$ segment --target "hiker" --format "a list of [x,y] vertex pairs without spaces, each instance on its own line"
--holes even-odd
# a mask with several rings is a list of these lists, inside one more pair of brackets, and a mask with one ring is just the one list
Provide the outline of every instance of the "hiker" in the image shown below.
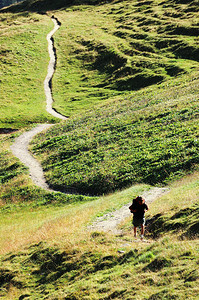
[[141,238],[142,240],[144,236],[145,218],[145,211],[149,210],[148,209],[148,207],[143,198],[144,197],[139,196],[134,199],[132,204],[129,208],[131,212],[132,214],[133,212],[133,220],[132,222],[134,226],[134,237],[136,237],[137,233],[137,227],[140,226],[141,226]]

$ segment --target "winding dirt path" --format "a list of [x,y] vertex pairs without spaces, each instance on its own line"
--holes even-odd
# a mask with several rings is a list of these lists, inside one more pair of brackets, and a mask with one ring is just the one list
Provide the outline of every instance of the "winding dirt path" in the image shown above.
[[[36,127],[29,131],[24,133],[16,139],[14,143],[10,147],[13,154],[18,158],[29,168],[30,176],[34,183],[38,186],[46,190],[52,191],[47,184],[40,163],[29,153],[28,146],[33,137],[37,134],[53,126],[53,124],[40,124],[36,126]],[[52,18],[53,24],[54,22],[54,27],[52,31],[47,35],[48,46],[48,50],[50,59],[48,67],[47,75],[44,81],[44,88],[46,99],[46,109],[49,113],[55,117],[64,120],[68,119],[66,117],[56,112],[52,107],[53,102],[51,84],[52,78],[55,71],[56,58],[54,49],[53,40],[53,34],[58,30],[60,26],[56,19]]]
[[[52,191],[46,182],[41,165],[31,154],[28,149],[29,144],[33,137],[37,134],[53,126],[53,124],[40,124],[36,126],[36,127],[29,131],[24,133],[16,139],[14,143],[10,147],[13,154],[18,158],[29,168],[30,176],[34,183],[38,186],[48,191]],[[56,112],[52,107],[53,102],[51,84],[52,79],[55,69],[56,59],[53,42],[53,34],[58,30],[60,26],[55,18],[51,18],[54,24],[54,29],[47,35],[48,47],[49,54],[50,58],[47,75],[44,81],[44,89],[46,97],[46,109],[51,115],[65,121],[68,117],[66,117]],[[122,233],[118,226],[125,218],[129,217],[129,210],[130,202],[120,209],[111,213],[105,214],[104,216],[97,218],[93,224],[88,227],[88,230],[111,232],[115,234],[120,234]],[[151,190],[147,191],[141,195],[147,200],[145,201],[149,204],[154,200],[159,197],[164,193],[168,191],[168,189],[160,188],[152,188]]]
[[53,38],[52,38],[55,32],[59,29],[60,26],[55,18],[50,19],[52,20],[54,24],[54,28],[53,29],[47,36],[48,46],[48,50],[50,58],[47,75],[44,81],[44,89],[46,97],[46,108],[47,112],[48,112],[55,117],[64,120],[68,119],[67,118],[61,114],[57,113],[52,107],[53,102],[51,84],[53,75],[55,71],[56,59],[54,48]]
[[46,190],[50,190],[45,180],[42,168],[39,162],[32,156],[28,150],[28,146],[33,137],[37,134],[51,127],[53,125],[51,124],[41,124],[31,130],[20,135],[11,146],[12,153],[18,158],[19,158],[21,162],[29,168],[30,176],[34,183],[38,186]]

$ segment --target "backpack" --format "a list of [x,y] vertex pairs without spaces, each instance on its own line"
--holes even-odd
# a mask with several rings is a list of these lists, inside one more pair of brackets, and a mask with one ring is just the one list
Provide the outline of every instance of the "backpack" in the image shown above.
[[136,197],[135,199],[133,199],[132,203],[129,208],[130,212],[133,213],[132,209],[134,209],[136,207],[137,199]]
[[144,200],[143,204],[144,202],[145,204],[145,200],[141,197],[139,196],[134,199],[133,200],[131,206],[129,208],[130,212],[133,213],[132,209],[133,211],[136,207],[138,203],[138,201],[140,198]]

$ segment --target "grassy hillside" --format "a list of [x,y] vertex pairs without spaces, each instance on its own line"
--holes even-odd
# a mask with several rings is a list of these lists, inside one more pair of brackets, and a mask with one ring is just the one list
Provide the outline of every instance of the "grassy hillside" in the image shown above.
[[46,178],[52,187],[59,190],[73,190],[78,193],[101,194],[131,185],[136,182],[143,182],[151,184],[164,184],[178,176],[182,176],[191,171],[197,166],[199,161],[198,150],[198,134],[199,130],[198,121],[198,81],[196,73],[166,83],[143,91],[137,92],[128,97],[110,103],[82,116],[78,116],[71,119],[64,125],[58,125],[49,130],[46,134],[42,134],[34,139],[32,147],[34,153],[41,162],[46,173]]
[[[113,3],[95,7],[78,6],[56,13],[62,24],[61,28],[56,35],[56,45],[58,58],[57,69],[53,82],[53,87],[56,110],[73,114],[78,112],[82,115],[84,110],[92,107],[91,113],[71,119],[66,125],[54,128],[44,137],[36,139],[33,151],[42,162],[48,182],[53,188],[64,191],[71,190],[78,193],[101,194],[127,186],[135,182],[144,182],[152,184],[162,184],[193,169],[198,163],[198,72],[198,46],[197,42],[198,28],[197,9],[196,2],[187,3],[165,2],[164,5],[158,1],[148,3],[131,1]],[[132,90],[143,88],[149,84],[154,87],[132,93]],[[105,103],[98,108],[99,103]]]
[[[33,185],[27,170],[11,153],[9,147],[15,137],[37,122],[57,122],[45,112],[43,85],[48,63],[46,36],[53,26],[48,16],[27,11],[43,11],[63,6],[63,1],[34,1],[26,1],[13,9],[24,11],[16,14],[6,13],[0,14],[1,23],[0,30],[1,63],[0,174],[0,299],[69,299],[77,300],[128,299],[141,300],[184,299],[197,300],[199,293],[198,252],[199,214],[198,131],[198,86],[198,1],[121,1],[92,6],[73,6],[49,14],[55,14],[63,25],[54,37],[58,60],[56,73],[53,79],[54,107],[71,118],[67,121],[55,126],[47,132],[36,137],[31,146],[31,150],[42,163],[49,185],[60,191],[72,191],[80,195],[47,192]],[[149,189],[151,185],[167,185],[171,191],[152,203],[147,213],[146,242],[135,241],[132,233],[131,214],[120,226],[124,233],[120,236],[88,230],[87,226],[99,216],[118,209],[136,196]],[[64,0],[64,7],[70,4]]]
[[3,11],[17,13],[21,11],[29,11],[33,12],[44,13],[51,10],[61,9],[75,5],[87,4],[91,5],[95,5],[100,3],[104,3],[104,0],[55,0],[57,1],[51,0],[24,0],[26,1],[22,1],[19,3],[3,9]]
[[172,1],[157,1],[119,1],[99,6],[78,6],[67,9],[56,14],[62,25],[56,36],[55,42],[58,55],[57,71],[54,78],[54,84],[55,108],[70,115],[95,105],[119,94],[129,94],[129,91],[135,90],[173,78],[184,73],[189,73],[199,66],[198,59],[199,55],[198,38],[199,31],[198,22],[198,1],[183,3]]
[[[7,133],[0,134],[0,209],[2,209],[2,213],[15,213],[15,209],[18,207],[20,209],[26,207],[31,210],[33,208],[40,208],[51,203],[56,203],[56,205],[73,203],[80,202],[90,201],[96,198],[88,197],[80,195],[68,195],[61,193],[54,193],[46,191],[34,185],[32,181],[29,176],[29,170],[16,158],[11,154],[9,147],[14,140],[22,131],[21,132]],[[7,239],[7,235],[3,236],[1,237]]]
[[[199,174],[195,173],[170,186],[170,192],[150,205],[150,211],[147,215],[148,226],[146,233],[148,243],[141,243],[133,240],[132,233],[131,216],[122,226],[124,232],[123,236],[117,236],[105,233],[94,232],[88,232],[85,227],[97,216],[118,208],[147,187],[141,186],[134,187],[115,194],[99,198],[88,202],[65,205],[50,204],[42,207],[15,207],[12,212],[1,210],[1,231],[7,233],[7,238],[0,238],[1,259],[0,276],[0,293],[1,299],[18,299],[25,296],[29,299],[132,299],[140,300],[147,299],[197,299],[199,291],[198,261],[199,257],[198,248],[198,218]],[[151,240],[154,233],[156,240]],[[161,216],[161,223],[157,223]],[[159,228],[159,234],[157,239],[157,232]]]
[[24,13],[15,15],[7,13],[5,14],[0,14],[0,78],[1,76],[0,85],[1,94],[0,105],[0,130],[7,129],[21,128],[30,124],[38,122],[47,122],[45,121],[56,122],[45,110],[45,97],[43,87],[43,82],[47,72],[47,68],[49,60],[46,37],[47,33],[54,27],[52,23],[47,16],[40,16],[40,15]]
[[[71,6],[65,10],[57,11],[56,15],[63,24],[55,36],[55,43],[58,59],[56,73],[53,80],[54,108],[65,115],[72,116],[78,112],[82,113],[87,110],[118,95],[128,94],[132,91],[170,79],[185,73],[190,74],[194,69],[198,69],[199,48],[197,39],[198,35],[198,5],[196,0],[184,3],[173,1],[162,2],[158,0],[150,2],[138,1],[112,2],[101,5],[83,5]],[[1,104],[1,128],[17,128],[30,123],[52,120],[45,112],[45,101],[43,89],[43,81],[45,77],[48,59],[46,35],[52,27],[52,23],[45,14],[30,15],[26,12],[16,13],[12,16],[5,12],[0,15],[1,21],[1,74],[5,74],[1,80],[2,93]],[[40,13],[44,7],[48,10],[52,9],[52,5],[68,6],[68,1],[37,1],[26,1],[10,8],[23,11],[31,10],[35,6]]]

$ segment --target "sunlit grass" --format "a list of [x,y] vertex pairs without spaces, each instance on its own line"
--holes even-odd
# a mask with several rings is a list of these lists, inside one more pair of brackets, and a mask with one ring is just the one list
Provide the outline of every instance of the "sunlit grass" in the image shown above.
[[[156,294],[162,296],[183,298],[185,296],[194,299],[198,293],[198,275],[197,271],[198,249],[198,239],[190,240],[186,238],[182,240],[178,238],[178,232],[174,234],[165,232],[160,239],[147,238],[148,242],[144,243],[133,241],[133,235],[131,221],[131,215],[124,224],[123,222],[124,236],[116,236],[109,233],[89,232],[87,226],[99,215],[119,208],[133,199],[137,195],[150,187],[139,185],[116,193],[101,197],[89,202],[63,205],[50,204],[44,207],[25,206],[21,208],[16,206],[13,212],[1,212],[1,232],[5,233],[3,237],[1,235],[0,244],[1,254],[6,254],[7,260],[4,266],[8,265],[11,273],[13,267],[18,275],[18,280],[22,280],[28,286],[27,293],[31,292],[31,285],[33,286],[40,275],[44,282],[40,284],[40,288],[33,294],[42,299],[42,287],[52,295],[70,297],[75,295],[80,298],[91,297],[99,300],[99,290],[105,298],[113,294],[122,295],[123,299],[127,299],[134,292],[136,299],[142,299]],[[151,203],[146,218],[150,218],[159,213],[164,213],[167,217],[182,208],[189,207],[189,196],[195,204],[198,198],[198,171],[192,175],[186,177],[179,182],[172,184],[169,192]],[[59,270],[65,274],[56,280],[59,290],[55,290],[54,279],[49,286],[48,278],[54,277]],[[63,263],[56,260],[56,256],[66,252],[67,258]],[[177,205],[173,207],[176,202],[173,198],[177,193],[181,198]],[[49,269],[46,278],[43,274],[45,264]],[[8,252],[15,258],[10,262]],[[72,270],[65,269],[65,264],[71,266]],[[9,291],[17,294],[20,289]],[[68,282],[68,276],[76,276]],[[124,254],[119,254],[117,250],[122,250]],[[31,278],[26,276],[32,272]],[[34,275],[34,271],[38,272],[38,275]]]
[[5,233],[0,239],[1,254],[16,250],[27,245],[32,242],[36,243],[44,240],[48,240],[63,244],[73,244],[78,243],[82,240],[87,239],[88,233],[86,227],[99,213],[102,214],[110,210],[118,209],[123,204],[131,202],[132,197],[133,198],[149,187],[143,185],[139,185],[117,193],[102,197],[87,203],[69,204],[64,207],[62,204],[59,208],[55,206],[40,207],[36,209],[34,207],[17,209],[15,213],[4,214],[2,210],[1,232]]
[[196,172],[192,174],[174,182],[171,186],[171,191],[163,196],[162,195],[162,200],[161,202],[157,200],[154,201],[150,210],[151,215],[152,214],[159,213],[166,213],[170,212],[170,214],[172,214],[180,209],[184,209],[184,208],[192,206],[193,204],[198,202],[199,196],[199,173],[197,172]]
[[0,128],[19,128],[27,126],[31,123],[51,121],[51,122],[55,119],[48,115],[45,108],[46,104],[43,83],[46,75],[49,58],[46,37],[47,33],[54,27],[49,17],[34,14],[30,15],[27,13],[13,15],[8,13],[6,14],[0,14],[1,25],[0,30],[1,34],[0,41],[1,62],[0,67],[1,81],[0,120]]
[[[197,15],[193,4],[193,12],[190,8],[191,19],[184,12],[188,6],[179,4],[179,8],[170,2],[162,6],[159,1],[155,1],[149,5],[141,5],[135,1],[124,5],[120,2],[97,6],[76,6],[56,13],[62,24],[61,28],[56,34],[55,42],[57,50],[58,60],[56,73],[53,80],[54,87],[55,107],[69,115],[85,110],[105,102],[119,94],[128,94],[140,88],[173,78],[184,73],[190,73],[198,67],[197,54],[197,40],[194,32]],[[189,29],[186,34],[180,34],[179,25],[185,32]],[[179,9],[181,13],[177,19],[174,14]]]
[[[196,116],[198,105],[197,43],[195,34],[197,6],[195,1],[185,3],[165,1],[163,7],[158,0],[151,2],[116,2],[94,7],[82,6],[55,13],[63,24],[55,37],[58,60],[56,73],[53,82],[53,91],[56,101],[54,106],[65,114],[72,115],[78,112],[83,116],[74,117],[65,126],[55,127],[45,135],[40,135],[35,143],[41,143],[49,156],[49,162],[45,152],[37,156],[46,161],[45,169],[56,164],[59,181],[61,176],[60,170],[65,172],[66,168],[53,160],[60,155],[61,162],[65,159],[66,151],[81,150],[101,140],[107,147],[93,154],[92,159],[99,159],[94,168],[105,174],[117,174],[114,164],[121,170],[126,166],[125,175],[129,181],[129,169],[136,166],[135,183],[141,169],[138,162],[130,164],[133,155],[138,155],[143,147],[143,174],[152,176],[155,181],[161,172],[166,172],[176,166],[176,173],[170,173],[173,183],[169,185],[170,191],[150,204],[146,217],[150,224],[146,231],[146,243],[133,239],[131,215],[121,224],[123,235],[119,236],[110,233],[90,232],[87,227],[98,216],[119,208],[150,187],[143,184],[119,191],[97,198],[46,192],[34,186],[26,169],[10,152],[9,147],[15,135],[6,134],[0,137],[0,178],[1,182],[0,201],[0,252],[1,256],[0,281],[0,297],[5,300],[28,297],[36,299],[134,299],[138,300],[149,299],[197,299],[199,292],[198,253],[198,207],[199,189],[197,165],[198,123]],[[45,111],[45,101],[43,91],[43,79],[46,74],[48,55],[45,37],[53,25],[46,15],[8,15],[1,17],[1,40],[2,68],[1,85],[3,82],[1,127],[20,128],[34,122],[51,121]],[[137,82],[132,72],[140,74],[141,82],[153,78],[164,82],[132,93]],[[73,147],[60,136],[67,128],[75,142]],[[107,142],[121,134],[121,139],[111,148]],[[153,157],[162,157],[153,170],[149,172],[153,162]],[[82,160],[83,179],[86,172],[90,175],[91,171]],[[126,149],[128,142],[134,143],[140,147]],[[133,125],[129,129],[130,139],[126,140],[127,135],[123,128]],[[76,161],[72,161],[70,175],[72,177]],[[99,164],[103,154],[108,164]],[[58,150],[53,147],[58,136]],[[91,109],[88,114],[83,115],[86,109]],[[120,187],[130,186],[124,182]],[[94,178],[99,187],[99,178]],[[124,179],[123,173],[118,183]],[[122,149],[122,156],[117,156]],[[137,133],[139,140],[135,139]]]
[[157,86],[144,89],[125,97],[119,96],[116,100],[103,105],[82,115],[78,115],[68,120],[67,124],[55,126],[45,134],[38,135],[32,142],[32,151],[41,162],[45,171],[47,180],[55,189],[62,190],[73,188],[76,192],[98,195],[126,187],[137,182],[144,182],[152,185],[161,184],[166,184],[193,171],[198,162],[198,140],[197,136],[198,128],[197,112],[198,108],[197,93],[198,85],[197,72],[189,76],[185,75],[174,80],[170,80]]

